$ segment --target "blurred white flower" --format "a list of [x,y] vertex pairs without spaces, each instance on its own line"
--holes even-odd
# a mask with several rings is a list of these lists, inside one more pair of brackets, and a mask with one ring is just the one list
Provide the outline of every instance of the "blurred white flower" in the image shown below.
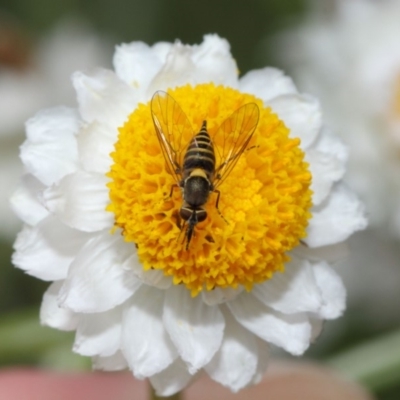
[[[280,36],[275,47],[281,60],[294,76],[300,88],[319,97],[329,124],[339,133],[350,149],[349,167],[346,179],[365,201],[369,215],[370,225],[389,228],[391,232],[400,237],[400,53],[400,2],[396,0],[339,0],[315,2],[315,10],[302,25]],[[323,5],[327,6],[330,12],[323,12]]]
[[70,75],[78,69],[87,69],[99,65],[108,66],[112,47],[101,38],[97,36],[82,23],[73,20],[69,20],[61,23],[42,40],[35,44],[24,61],[24,65],[0,64],[0,184],[3,192],[0,198],[0,214],[2,222],[0,229],[0,236],[9,239],[13,238],[20,227],[20,223],[10,210],[8,199],[15,186],[22,171],[18,156],[18,146],[23,142],[24,123],[30,116],[38,110],[58,103],[72,105],[75,98],[70,82]]
[[[347,155],[345,147],[323,127],[319,105],[314,98],[299,94],[290,78],[273,68],[251,71],[240,79],[227,42],[215,35],[207,35],[199,46],[159,43],[151,47],[139,42],[118,46],[114,58],[115,71],[100,69],[91,74],[75,73],[73,78],[79,109],[62,107],[41,111],[27,123],[27,139],[20,150],[26,173],[12,199],[13,208],[25,224],[15,243],[14,264],[31,275],[53,282],[44,296],[41,311],[42,323],[63,330],[76,330],[74,351],[92,357],[96,368],[107,370],[130,368],[137,378],[148,378],[162,396],[182,390],[199,371],[204,370],[215,380],[235,391],[259,380],[267,367],[269,343],[278,346],[293,354],[302,354],[321,331],[323,320],[337,318],[345,308],[345,290],[340,279],[327,262],[339,244],[366,224],[362,205],[341,180]],[[175,182],[171,173],[181,174],[174,163],[168,171],[151,117],[170,144],[163,148],[181,160],[179,142],[187,143],[179,136],[172,140],[172,132],[190,132],[189,125],[199,128],[205,118],[220,163],[225,153],[227,162],[239,161],[221,187],[219,209],[229,223],[225,222],[217,211],[214,199],[207,202],[207,220],[195,225],[195,234],[187,250],[177,214],[183,203],[178,190],[168,197]],[[225,142],[242,142],[241,129],[251,134],[258,120],[253,143],[239,158],[226,149]],[[163,93],[151,99],[159,89],[168,90],[177,103]],[[200,167],[192,172],[196,178],[206,179]],[[220,136],[214,131],[225,119]]]
[[371,229],[352,238],[350,244],[354,250],[347,259],[336,266],[348,287],[350,308],[357,311],[358,318],[373,328],[388,329],[400,319],[398,311],[393,305],[400,302],[400,292],[398,288],[400,277],[399,261],[400,249],[397,241],[400,236],[400,42],[400,0],[352,0],[314,1],[313,11],[302,24],[278,36],[274,42],[280,60],[295,77],[300,88],[318,96],[330,124],[349,146],[349,160],[347,174],[345,178],[363,199],[366,205]]

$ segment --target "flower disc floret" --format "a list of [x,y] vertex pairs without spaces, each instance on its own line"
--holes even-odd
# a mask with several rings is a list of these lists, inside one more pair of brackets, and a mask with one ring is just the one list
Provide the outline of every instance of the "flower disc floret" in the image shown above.
[[[145,270],[153,269],[162,270],[166,276],[171,276],[174,284],[183,284],[195,295],[202,290],[243,286],[250,290],[253,284],[262,282],[272,277],[273,273],[284,269],[284,263],[289,260],[287,252],[294,248],[305,235],[312,205],[311,176],[298,138],[292,138],[283,122],[257,98],[230,88],[208,84],[182,86],[168,92],[179,104],[191,123],[195,134],[205,119],[211,139],[222,122],[241,106],[250,103],[256,103],[260,111],[259,122],[247,150],[242,155],[230,174],[219,188],[220,194],[218,210],[216,206],[217,193],[211,193],[205,207],[208,216],[205,221],[197,224],[188,250],[185,245],[185,226],[179,217],[179,211],[182,206],[182,194],[173,177],[168,171],[152,120],[150,103],[139,105],[119,131],[119,137],[112,156],[114,162],[108,175],[111,179],[109,186],[111,201],[107,209],[115,214],[115,226],[121,228],[125,240],[136,244],[138,256]],[[225,144],[214,139],[218,166],[218,150]]]

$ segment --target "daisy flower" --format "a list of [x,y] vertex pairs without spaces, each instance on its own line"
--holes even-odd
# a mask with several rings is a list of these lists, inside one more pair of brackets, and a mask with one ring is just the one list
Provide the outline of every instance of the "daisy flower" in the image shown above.
[[329,14],[319,11],[320,2],[315,2],[315,8],[303,24],[281,35],[275,46],[283,63],[290,68],[300,88],[318,95],[326,112],[328,122],[350,147],[351,153],[346,179],[366,204],[371,226],[389,229],[395,236],[400,237],[400,182],[398,178],[400,171],[399,153],[400,143],[400,47],[398,39],[400,35],[400,2],[396,0],[373,1],[369,0],[338,0],[329,3],[334,5]]
[[[206,35],[200,45],[189,46],[179,43],[158,43],[152,46],[137,42],[117,46],[114,58],[114,71],[99,69],[91,73],[76,72],[72,79],[78,101],[77,109],[60,107],[40,112],[26,123],[27,139],[20,149],[26,172],[11,201],[15,211],[25,224],[15,243],[14,264],[33,276],[52,282],[44,296],[40,314],[42,323],[58,329],[76,331],[74,351],[93,358],[94,368],[105,370],[130,369],[138,379],[149,378],[159,395],[170,395],[182,389],[201,371],[205,371],[211,378],[234,391],[259,381],[267,366],[270,345],[278,346],[295,355],[301,355],[321,331],[323,320],[337,318],[345,309],[345,290],[339,277],[328,264],[343,241],[366,224],[363,208],[356,196],[341,182],[347,155],[346,148],[323,126],[319,104],[314,98],[299,94],[290,78],[272,67],[253,71],[240,78],[227,41],[215,35]],[[186,188],[180,190],[174,177],[183,165],[168,162],[168,151],[180,161],[175,143],[188,140],[182,132],[198,132],[204,121],[214,146],[216,168],[224,168],[224,161],[235,164],[214,194],[211,188],[204,206],[207,217],[195,224],[190,244],[181,208],[187,207]],[[231,137],[220,132],[230,132],[229,125],[234,132],[252,131],[241,155],[232,151]]]

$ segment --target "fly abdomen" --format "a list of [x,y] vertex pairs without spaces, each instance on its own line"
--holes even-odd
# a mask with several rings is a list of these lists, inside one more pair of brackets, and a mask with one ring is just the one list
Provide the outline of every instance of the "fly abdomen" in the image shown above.
[[215,157],[214,148],[210,137],[207,131],[206,121],[204,121],[200,130],[198,134],[196,134],[190,143],[186,151],[183,163],[184,178],[190,175],[193,170],[199,168],[205,170],[208,177],[210,178],[214,171],[215,167]]

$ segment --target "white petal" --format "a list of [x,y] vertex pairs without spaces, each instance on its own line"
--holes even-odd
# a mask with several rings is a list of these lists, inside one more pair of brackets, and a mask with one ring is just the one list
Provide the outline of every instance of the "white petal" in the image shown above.
[[171,287],[166,294],[165,305],[163,317],[165,326],[182,359],[189,365],[189,372],[193,374],[209,362],[221,344],[225,324],[223,316],[221,312],[217,306],[209,306],[204,303],[200,296],[192,298],[189,291],[184,287]]
[[152,270],[152,269],[145,271],[136,253],[131,256],[130,265],[129,263],[131,269],[139,280],[151,286],[153,286],[159,289],[168,289],[172,284],[172,280],[170,276],[165,276],[163,270]]
[[128,368],[128,365],[124,357],[121,352],[122,351],[117,351],[114,355],[106,357],[98,356],[92,357],[92,365],[93,369],[97,370],[112,371],[118,371],[123,370]]
[[264,101],[269,101],[276,97],[287,94],[294,94],[298,92],[291,78],[287,76],[281,71],[274,68],[267,67],[265,68],[251,71],[245,74],[240,80],[240,86],[239,84],[240,91],[250,93],[258,97]]
[[252,383],[257,384],[261,381],[265,374],[267,370],[269,363],[269,353],[270,348],[267,342],[264,341],[258,338],[257,339],[258,357],[258,361],[256,373],[254,376]]
[[33,175],[46,185],[50,185],[56,182],[64,176],[77,171],[78,159],[78,153],[75,135],[79,128],[80,122],[76,111],[65,107],[60,107],[47,110],[43,110],[38,113],[34,117],[27,121],[26,126],[27,139],[21,147],[20,156],[28,172]]
[[347,242],[343,242],[335,244],[313,248],[308,247],[305,243],[302,243],[290,252],[297,257],[309,260],[310,261],[319,261],[323,260],[332,263],[343,259],[348,257],[349,253],[349,246]]
[[203,41],[199,46],[194,46],[194,49],[192,58],[197,70],[196,72],[201,78],[199,79],[203,82],[212,82],[216,85],[220,84],[232,87],[237,87],[238,83],[238,69],[235,61],[230,52],[230,46],[227,40],[222,38],[215,34],[209,34],[204,36]]
[[76,330],[75,343],[74,341],[73,351],[82,355],[89,356],[93,356],[97,355],[102,356],[111,356],[120,348],[121,340],[121,324],[122,312],[121,307],[117,307],[106,312],[91,314],[81,314],[80,320]]
[[43,200],[49,210],[57,215],[64,223],[73,228],[88,232],[93,232],[101,230],[105,228],[111,228],[113,221],[113,214],[106,211],[106,206],[110,203],[108,189],[106,186],[109,180],[105,175],[93,173],[79,172],[63,178],[60,183],[49,188],[43,193]]
[[308,232],[308,236],[303,240],[309,247],[318,247],[332,244],[346,240],[353,232],[364,229],[367,223],[364,206],[358,199],[355,194],[342,184],[336,184],[333,189],[329,197],[320,205],[312,210],[312,217],[309,221]]
[[148,88],[147,95],[149,97],[157,90],[167,90],[167,88],[172,88],[186,84],[195,84],[194,75],[195,77],[195,66],[191,58],[192,52],[191,47],[185,46],[178,42],[173,45],[168,53],[166,61],[161,69],[154,78]]
[[162,62],[163,63],[165,63],[168,55],[171,49],[171,47],[175,44],[168,42],[157,42],[152,46],[152,50],[159,58]]
[[110,169],[112,162],[110,154],[114,149],[114,144],[117,139],[117,130],[112,130],[105,125],[94,122],[83,129],[78,136],[78,146],[81,164],[84,170],[88,172],[96,172],[102,174],[107,173]]
[[171,396],[185,388],[189,384],[193,377],[188,371],[186,364],[179,358],[178,358],[168,367],[164,370],[150,377],[150,381],[156,392],[157,396]]
[[59,300],[61,305],[78,312],[90,313],[102,312],[110,309],[124,302],[137,290],[141,283],[136,278],[129,268],[130,255],[136,250],[132,243],[126,243],[118,233],[112,235],[107,231],[92,239],[85,245],[71,265],[68,276],[61,290]]
[[195,85],[201,83],[212,82],[215,84],[221,84],[233,87],[237,87],[237,66],[229,51],[229,45],[227,41],[218,37],[217,35],[206,35],[202,44],[195,46],[185,46],[178,42],[172,46],[167,56],[164,66],[154,78],[148,89],[148,95],[151,95],[155,90],[171,88],[187,84]]
[[130,368],[138,379],[149,377],[165,369],[176,359],[178,355],[166,331],[162,321],[163,306],[164,300],[164,291],[143,285],[135,294],[126,306],[123,314],[122,343],[122,351],[128,362]]
[[254,335],[240,325],[232,316],[229,312],[224,313],[226,326],[223,340],[220,348],[210,362],[205,367],[206,371],[212,379],[227,387],[234,392],[236,392],[249,384],[256,372],[258,359],[256,339]]
[[168,289],[172,285],[172,281],[170,276],[165,276],[162,270],[149,270],[145,271],[140,263],[136,255],[133,255],[131,264],[133,272],[134,272],[136,277],[142,281],[142,282],[155,287],[159,289]]
[[10,204],[12,209],[19,218],[24,222],[30,225],[35,225],[49,215],[49,213],[40,202],[39,198],[45,186],[31,174],[25,174],[22,178],[20,183],[10,198]]
[[239,286],[239,287],[235,289],[231,288],[216,288],[210,291],[203,291],[202,294],[203,301],[209,306],[213,306],[227,302],[232,300],[244,290],[243,286]]
[[250,293],[243,293],[231,302],[227,303],[232,313],[240,324],[264,340],[284,349],[294,355],[300,355],[309,347],[311,335],[311,327],[308,321],[307,315],[303,313],[299,314],[286,315],[273,310],[260,302],[255,296]]
[[64,225],[55,217],[50,215],[33,228],[27,226],[20,232],[14,245],[15,252],[13,255],[13,262],[15,266],[24,270],[29,274],[46,281],[64,279],[67,275],[69,266],[78,252],[92,236],[89,234],[72,229]]
[[321,290],[323,298],[323,303],[321,308],[318,313],[321,318],[328,319],[333,319],[342,315],[345,309],[346,295],[346,290],[340,277],[326,262],[314,263],[313,267],[315,278]]
[[334,183],[341,179],[345,172],[345,166],[348,159],[348,149],[339,138],[335,136],[324,126],[316,140],[311,148],[306,151],[306,159],[310,164],[310,169],[313,176],[311,187],[313,191],[313,201],[314,205],[320,204],[328,195]]
[[75,330],[78,324],[80,316],[72,311],[59,307],[57,300],[58,293],[64,281],[57,281],[52,283],[44,294],[40,310],[40,321],[42,325],[44,325],[61,330],[70,331]]
[[122,44],[116,47],[113,62],[117,76],[135,89],[142,90],[148,86],[151,81],[160,69],[162,65],[162,60],[156,52],[148,45],[142,42],[133,42],[128,44]]
[[253,292],[256,297],[266,305],[277,311],[287,314],[291,314],[303,312],[316,312],[320,309],[322,302],[322,295],[314,276],[314,272],[311,265],[308,261],[299,259],[292,257],[292,261],[286,265],[283,273],[276,272],[273,277],[265,282],[254,286]]
[[312,331],[311,338],[311,342],[314,343],[321,333],[323,329],[324,325],[324,320],[318,317],[317,317],[313,314],[311,315],[309,315],[309,320],[311,325]]
[[311,189],[313,192],[313,205],[319,205],[327,197],[334,183],[341,179],[345,172],[345,167],[344,163],[333,155],[326,152],[322,152],[314,149],[309,149],[306,154],[306,160],[310,165],[310,171],[312,175],[312,180]]
[[318,137],[316,142],[313,144],[313,148],[324,153],[327,153],[336,158],[341,164],[345,165],[348,159],[349,155],[349,151],[347,146],[342,142],[340,138],[336,136],[327,128],[323,127]]
[[125,83],[118,78],[112,71],[99,69],[90,75],[86,75],[81,72],[74,73],[72,77],[72,82],[77,93],[77,97],[82,118],[87,122],[99,121],[106,124],[111,128],[117,128],[122,125],[129,115],[135,108],[137,104],[137,98],[133,90]]
[[311,96],[296,94],[290,95],[283,95],[275,98],[267,102],[266,105],[270,106],[273,110],[291,131],[290,136],[294,138],[297,137],[301,139],[301,145],[302,149],[307,149],[317,137],[322,125],[322,116],[320,106],[317,100]]

